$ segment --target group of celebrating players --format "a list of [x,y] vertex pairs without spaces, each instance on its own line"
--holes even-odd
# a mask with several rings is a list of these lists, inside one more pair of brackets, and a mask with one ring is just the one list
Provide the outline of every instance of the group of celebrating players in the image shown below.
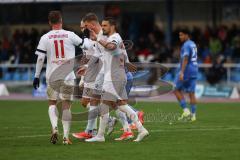
[[[117,31],[117,25],[115,20],[109,17],[102,19],[101,25],[95,13],[89,13],[84,16],[81,22],[80,26],[82,33],[80,37],[73,32],[62,29],[62,17],[60,11],[50,11],[48,18],[52,30],[42,36],[35,53],[38,57],[36,67],[35,77],[33,83],[35,89],[39,88],[39,78],[44,62],[45,57],[47,57],[46,77],[47,87],[47,96],[49,103],[49,116],[52,127],[51,143],[55,144],[58,140],[58,121],[59,115],[57,107],[57,103],[60,98],[62,106],[63,143],[64,144],[72,144],[69,135],[72,116],[70,109],[73,98],[75,73],[72,69],[67,73],[60,82],[58,76],[62,74],[57,72],[61,66],[68,64],[70,60],[75,58],[75,46],[82,48],[84,56],[82,63],[78,69],[76,74],[82,77],[79,85],[83,90],[81,102],[84,107],[88,108],[88,119],[85,131],[77,133],[72,133],[73,137],[80,139],[85,139],[86,142],[105,142],[104,136],[106,128],[108,128],[108,135],[112,133],[115,124],[117,119],[121,122],[123,129],[123,134],[114,140],[120,141],[135,138],[132,129],[137,129],[138,133],[135,142],[141,141],[150,134],[143,125],[143,112],[136,110],[128,104],[128,96],[131,89],[133,79],[131,72],[136,72],[136,67],[129,61],[128,56],[121,37]],[[180,57],[180,64],[178,73],[175,82],[176,86],[174,92],[184,112],[180,118],[181,119],[191,116],[191,121],[196,121],[196,100],[195,95],[196,79],[198,70],[197,63],[197,51],[195,43],[190,40],[188,31],[183,29],[179,33],[180,41],[184,43],[181,50]],[[190,98],[191,112],[188,108],[182,91],[188,92]],[[111,107],[115,111],[117,118],[109,116],[109,110]],[[97,122],[98,117],[100,118],[98,132],[97,129]]]
[[[62,113],[63,135],[63,144],[73,144],[69,138],[70,125],[72,117],[70,109],[71,105],[75,75],[73,71],[64,77],[64,81],[59,81],[52,77],[53,73],[56,72],[57,68],[69,60],[75,58],[75,47],[78,46],[82,48],[84,53],[84,57],[87,59],[87,63],[79,67],[77,74],[82,76],[83,84],[81,81],[79,86],[84,87],[81,101],[82,105],[89,109],[88,116],[88,122],[85,132],[73,133],[73,136],[80,139],[85,139],[86,142],[105,142],[104,136],[106,128],[108,125],[108,135],[112,132],[113,128],[116,123],[116,118],[109,116],[109,108],[113,108],[117,116],[123,127],[124,134],[114,140],[124,140],[133,138],[132,125],[130,125],[128,119],[132,122],[133,126],[137,128],[138,132],[137,138],[133,141],[139,142],[150,133],[143,127],[143,112],[137,111],[127,104],[128,95],[131,89],[132,77],[130,71],[136,71],[136,67],[130,63],[121,37],[117,32],[116,21],[112,18],[105,18],[100,26],[98,18],[94,13],[89,13],[81,20],[81,26],[83,35],[80,37],[72,32],[62,29],[62,17],[60,11],[50,11],[48,18],[52,30],[42,36],[35,54],[38,55],[34,83],[33,81],[34,88],[38,88],[39,84],[39,77],[44,61],[46,55],[47,57],[46,77],[47,87],[47,94],[49,102],[49,115],[52,127],[51,143],[55,144],[58,139],[58,116],[57,101],[59,97],[62,101]],[[97,133],[97,120],[98,116],[100,117],[99,128]],[[61,63],[56,63],[56,61],[61,61]],[[127,76],[129,80],[127,85]],[[137,118],[140,117],[141,121]]]

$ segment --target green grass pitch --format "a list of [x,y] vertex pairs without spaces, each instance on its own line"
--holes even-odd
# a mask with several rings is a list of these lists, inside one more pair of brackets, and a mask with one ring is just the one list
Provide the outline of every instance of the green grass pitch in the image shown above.
[[[86,160],[92,159],[101,160],[122,160],[126,159],[131,160],[204,160],[224,160],[228,159],[235,160],[240,160],[240,105],[236,103],[202,103],[198,104],[198,113],[196,122],[176,121],[176,117],[180,114],[181,110],[176,103],[161,103],[139,102],[135,107],[145,111],[146,117],[145,127],[150,131],[150,136],[139,143],[135,143],[131,141],[116,142],[113,140],[121,134],[119,122],[114,133],[109,137],[106,136],[106,143],[87,143],[78,140],[71,137],[74,145],[68,146],[61,145],[61,136],[59,143],[55,145],[49,143],[50,131],[50,124],[48,116],[47,102],[43,101],[0,101],[0,160],[53,160],[75,160],[79,159]],[[71,132],[75,132],[84,129],[86,122],[73,122]],[[79,102],[75,102],[72,109],[75,112],[85,110],[79,104]],[[60,126],[60,133],[63,131]],[[58,125],[61,126],[61,120]]]

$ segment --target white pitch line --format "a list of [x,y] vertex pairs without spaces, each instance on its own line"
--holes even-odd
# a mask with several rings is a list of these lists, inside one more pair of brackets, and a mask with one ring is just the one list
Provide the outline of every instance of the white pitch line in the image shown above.
[[181,129],[162,129],[154,130],[150,130],[150,132],[182,132],[197,131],[217,131],[232,130],[240,130],[240,128],[236,127],[231,127],[233,128],[190,128],[186,129],[188,128],[183,129],[185,128]]
[[[228,128],[190,128],[174,129],[162,129],[150,130],[150,135],[152,131],[152,133],[165,132],[184,132],[205,131],[219,131],[236,130],[240,130],[240,128],[238,127],[230,127]],[[10,137],[6,139],[23,138],[32,138],[43,137],[47,137],[51,135],[49,134],[41,134],[37,135],[26,135],[20,136]],[[117,130],[115,133],[118,132]],[[61,135],[60,133],[59,135]],[[5,139],[7,138],[3,138]]]

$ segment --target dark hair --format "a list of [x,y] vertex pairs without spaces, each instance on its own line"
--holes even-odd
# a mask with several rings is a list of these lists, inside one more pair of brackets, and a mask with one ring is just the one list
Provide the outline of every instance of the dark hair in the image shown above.
[[90,21],[94,21],[98,22],[98,18],[96,14],[91,12],[87,14],[83,17],[82,21],[83,19],[83,22]]
[[111,17],[106,17],[102,20],[104,21],[108,21],[110,25],[114,25],[116,28],[117,24],[117,23],[115,19]]
[[181,32],[190,36],[190,30],[186,27],[184,27],[180,29],[179,32]]
[[104,21],[108,21],[110,25],[115,27],[115,31],[118,32],[119,32],[118,27],[117,21],[112,17],[106,17],[102,20]]
[[61,22],[62,16],[60,11],[54,10],[56,11],[50,11],[48,15],[48,19],[52,24],[56,24]]

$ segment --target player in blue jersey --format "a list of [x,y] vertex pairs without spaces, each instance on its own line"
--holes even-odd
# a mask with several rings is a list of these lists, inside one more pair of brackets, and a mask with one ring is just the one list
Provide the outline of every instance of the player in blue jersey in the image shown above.
[[[183,110],[183,112],[179,120],[191,116],[191,121],[196,121],[196,102],[195,91],[197,76],[198,71],[197,54],[197,48],[195,43],[191,40],[190,39],[190,35],[188,30],[186,29],[181,29],[179,33],[179,38],[182,43],[183,43],[181,48],[180,55],[180,63],[175,81],[175,88],[174,93],[180,105]],[[190,103],[191,109],[191,113],[187,106],[187,104],[183,94],[183,92],[185,92],[189,94]]]

